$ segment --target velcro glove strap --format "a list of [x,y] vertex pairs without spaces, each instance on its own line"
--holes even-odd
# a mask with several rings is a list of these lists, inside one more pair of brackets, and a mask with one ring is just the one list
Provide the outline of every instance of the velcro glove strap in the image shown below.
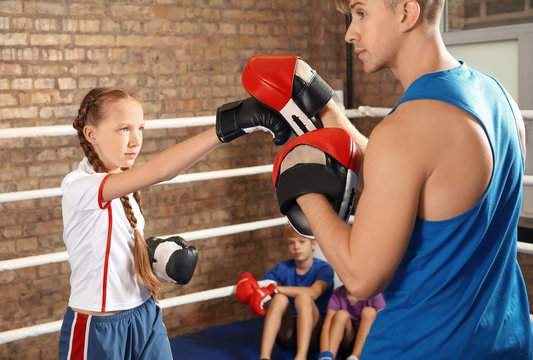
[[238,107],[242,105],[243,100],[239,100],[229,103],[225,104],[221,106],[217,109],[216,120],[216,132],[218,137],[221,142],[229,142],[245,134],[246,134],[244,130],[236,126],[235,117]]

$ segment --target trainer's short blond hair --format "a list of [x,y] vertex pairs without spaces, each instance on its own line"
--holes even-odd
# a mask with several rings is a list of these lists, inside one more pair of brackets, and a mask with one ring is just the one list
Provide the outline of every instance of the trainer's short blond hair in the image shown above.
[[[430,24],[434,23],[438,19],[440,19],[444,6],[444,0],[415,0],[419,3],[422,10],[422,16],[425,22]],[[336,4],[336,8],[343,13],[349,13],[350,0],[335,0]],[[396,6],[403,0],[382,0],[392,9],[396,8]]]

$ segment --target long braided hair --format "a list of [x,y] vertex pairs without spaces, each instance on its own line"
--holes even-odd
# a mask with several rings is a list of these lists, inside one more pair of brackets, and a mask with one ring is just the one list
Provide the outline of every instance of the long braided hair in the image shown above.
[[[118,88],[95,88],[88,92],[82,101],[73,125],[77,132],[78,138],[85,155],[96,172],[108,172],[92,145],[84,136],[83,130],[86,125],[90,125],[97,126],[105,114],[105,105],[109,103],[121,100],[131,100],[140,102],[136,95],[124,89]],[[146,242],[137,227],[137,222],[128,196],[126,195],[120,198],[127,219],[134,230],[134,261],[136,273],[139,281],[147,286],[156,299],[161,284],[154,274],[152,270],[148,254]],[[139,191],[135,191],[133,196],[137,203],[142,215],[143,210]],[[127,168],[122,168],[122,170],[127,170]]]

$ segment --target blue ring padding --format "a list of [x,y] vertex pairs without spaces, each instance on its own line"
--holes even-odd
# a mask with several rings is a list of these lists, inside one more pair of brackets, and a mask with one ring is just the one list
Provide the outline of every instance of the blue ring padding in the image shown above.
[[[250,319],[218,326],[169,339],[174,360],[192,360],[210,360],[214,359],[219,360],[255,360],[259,359],[262,332],[264,321],[264,317],[258,317]],[[283,351],[275,344],[271,359],[274,360],[283,360],[294,359],[295,353],[291,351]],[[308,356],[308,360],[314,360],[318,359],[318,353],[313,353]]]

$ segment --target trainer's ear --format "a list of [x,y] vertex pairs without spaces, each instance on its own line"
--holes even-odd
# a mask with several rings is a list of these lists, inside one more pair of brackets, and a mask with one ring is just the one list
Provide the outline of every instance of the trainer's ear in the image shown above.
[[398,13],[401,18],[400,26],[400,30],[406,32],[411,31],[415,26],[420,19],[421,21],[421,8],[419,2],[415,0],[406,0],[401,3],[397,8]]

